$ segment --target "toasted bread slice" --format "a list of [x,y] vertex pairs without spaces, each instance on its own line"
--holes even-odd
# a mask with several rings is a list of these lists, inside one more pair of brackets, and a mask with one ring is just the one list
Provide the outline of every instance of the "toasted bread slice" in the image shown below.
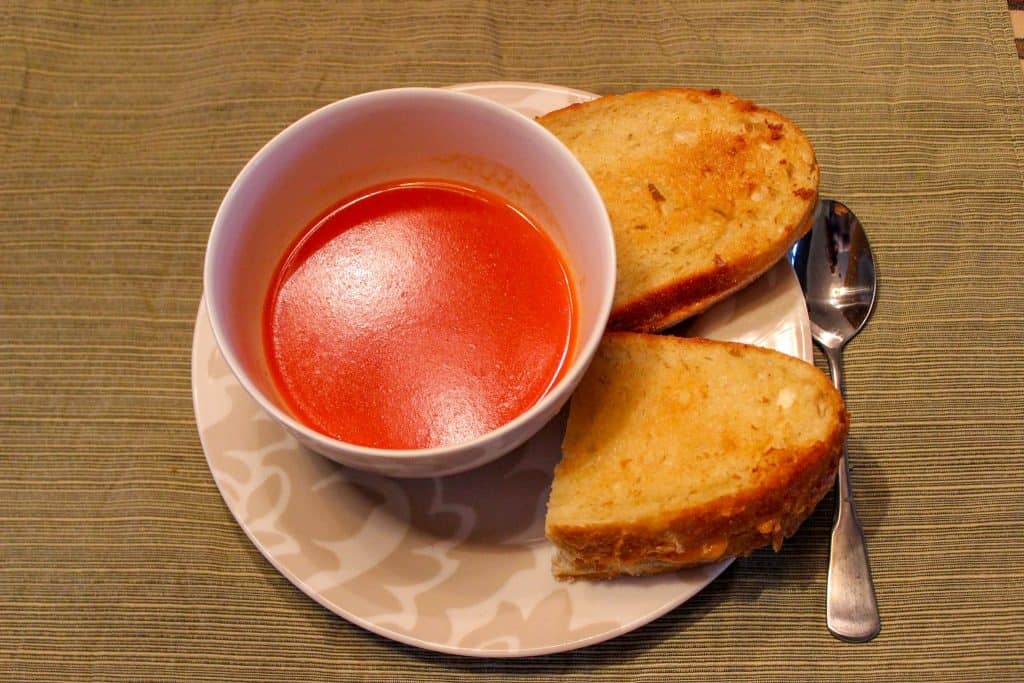
[[812,365],[772,350],[734,343],[625,332],[607,333],[571,404],[562,460],[556,468],[546,516],[546,536],[559,549],[552,568],[557,579],[598,578],[663,572],[745,554],[770,543],[778,550],[784,538],[792,535],[832,485],[849,422],[841,396],[823,374]]
[[641,331],[662,330],[702,310],[749,283],[775,263],[808,228],[817,200],[819,173],[811,145],[799,128],[781,115],[717,90],[707,91],[676,89],[613,95],[570,106],[539,117],[538,121],[562,140],[590,173],[607,206],[616,240],[618,274],[610,328]]

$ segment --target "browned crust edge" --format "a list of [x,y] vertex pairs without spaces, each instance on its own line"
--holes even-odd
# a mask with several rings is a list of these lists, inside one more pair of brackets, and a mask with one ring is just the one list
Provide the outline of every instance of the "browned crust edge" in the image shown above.
[[[812,158],[814,188],[798,188],[797,196],[807,201],[802,218],[788,228],[772,250],[740,260],[730,262],[723,265],[671,283],[644,296],[613,309],[607,329],[652,332],[664,330],[706,309],[749,284],[773,266],[810,228],[818,198],[818,183],[820,179],[816,158]],[[723,97],[730,101],[733,108],[741,112],[761,112],[774,118],[803,138],[813,155],[813,147],[800,127],[779,112],[761,107],[750,101],[717,89],[668,88],[660,90],[652,89],[602,96],[600,100],[670,93],[716,98]],[[576,103],[538,117],[538,121],[559,118],[562,113],[585,107],[599,100]]]
[[792,245],[810,230],[819,195],[815,190],[812,201],[808,205],[801,220],[788,228],[783,238],[774,245],[774,249],[733,262],[672,283],[615,309],[611,313],[608,329],[620,331],[656,332],[666,329],[704,310],[750,284],[767,271],[788,252]]
[[598,101],[605,101],[670,93],[682,95],[698,95],[703,97],[716,98],[722,97],[729,101],[733,108],[741,112],[749,113],[763,111],[777,116],[788,124],[799,130],[799,128],[783,115],[773,110],[762,108],[752,101],[743,99],[732,93],[717,88],[705,89],[678,87],[659,89],[645,89],[626,92],[601,95],[591,100],[573,103],[561,108],[536,116],[536,120],[541,121],[546,119],[559,117],[564,113],[589,106]]
[[[558,579],[593,578],[610,578],[627,573],[642,574],[666,572],[748,554],[770,544],[778,551],[784,539],[792,536],[833,484],[849,426],[849,416],[841,397],[822,375],[823,386],[828,388],[839,419],[829,438],[800,451],[792,451],[791,465],[774,469],[760,486],[671,515],[645,520],[625,526],[614,524],[548,527],[547,536],[561,553],[553,568]],[[720,539],[728,540],[724,550],[712,557],[693,559],[690,550]],[[770,353],[767,349],[741,344],[692,339],[688,342],[731,344]]]
[[[772,545],[777,552],[784,540],[792,536],[833,484],[842,448],[841,442],[835,447],[819,441],[793,470],[777,477],[778,481],[759,490],[721,498],[668,519],[664,524],[636,524],[626,528],[561,528],[552,530],[551,537],[556,546],[571,559],[572,572],[558,572],[557,578],[610,578],[627,573],[643,574],[668,572],[730,558],[747,555],[759,548]],[[677,548],[698,548],[716,539],[727,539],[727,544],[720,554],[692,559],[692,554]],[[647,567],[636,572],[645,562]]]

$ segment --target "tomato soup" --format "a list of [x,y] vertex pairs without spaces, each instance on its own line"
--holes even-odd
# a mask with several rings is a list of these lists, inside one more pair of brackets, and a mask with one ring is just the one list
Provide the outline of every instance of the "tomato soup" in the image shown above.
[[411,181],[375,187],[343,201],[307,229],[280,264],[267,297],[264,319],[264,340],[271,372],[281,394],[298,419],[321,432],[349,443],[387,449],[425,448],[466,442],[510,421],[533,405],[557,382],[568,362],[575,336],[574,294],[567,267],[554,243],[535,223],[501,198],[477,188],[441,181]]

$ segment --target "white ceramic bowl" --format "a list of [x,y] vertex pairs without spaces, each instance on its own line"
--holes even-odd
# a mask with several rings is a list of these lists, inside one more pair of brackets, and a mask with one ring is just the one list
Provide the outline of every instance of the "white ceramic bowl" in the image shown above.
[[[295,122],[264,146],[246,165],[228,191],[216,215],[209,240],[204,269],[205,300],[218,346],[238,381],[272,418],[280,423],[305,446],[344,465],[393,476],[428,477],[454,473],[482,465],[514,449],[547,423],[567,401],[593,356],[609,316],[615,279],[615,256],[611,225],[598,191],[581,165],[553,135],[535,122],[500,105],[467,94],[429,88],[404,88],[366,93],[330,104]],[[280,259],[307,225],[341,198],[380,183],[411,178],[436,178],[472,184],[502,196],[537,220],[557,244],[573,276],[578,307],[576,348],[564,377],[539,402],[510,422],[472,441],[445,447],[409,450],[391,450],[363,447],[331,438],[298,421],[287,408],[272,380],[264,354],[261,316],[270,283]]]

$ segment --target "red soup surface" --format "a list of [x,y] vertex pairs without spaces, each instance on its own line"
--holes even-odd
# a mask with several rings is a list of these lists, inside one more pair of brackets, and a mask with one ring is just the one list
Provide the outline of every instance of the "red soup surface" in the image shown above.
[[424,448],[466,442],[512,420],[537,402],[559,378],[567,364],[575,333],[574,297],[566,265],[552,240],[535,224],[501,198],[477,188],[441,181],[411,181],[374,187],[344,201],[308,228],[279,266],[266,303],[264,331],[269,364],[279,390],[299,420],[321,432],[350,443],[388,449]]

